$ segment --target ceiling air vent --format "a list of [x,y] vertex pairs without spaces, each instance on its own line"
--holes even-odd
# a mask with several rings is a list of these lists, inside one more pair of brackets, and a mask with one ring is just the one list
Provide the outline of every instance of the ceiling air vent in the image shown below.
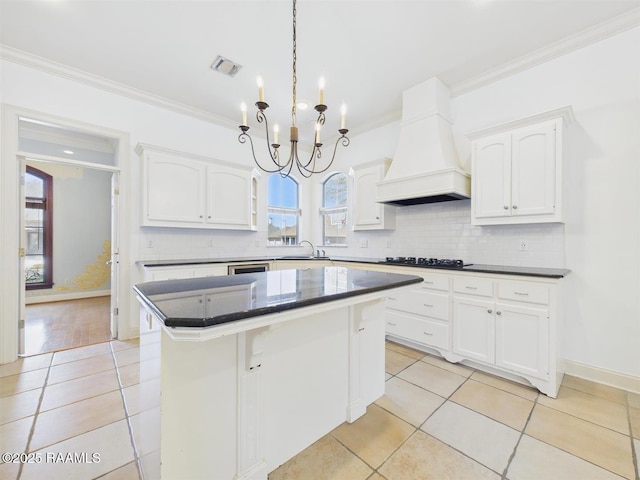
[[218,56],[215,60],[211,66],[211,69],[218,72],[231,77],[234,77],[237,72],[242,68],[242,66],[232,61],[221,56]]

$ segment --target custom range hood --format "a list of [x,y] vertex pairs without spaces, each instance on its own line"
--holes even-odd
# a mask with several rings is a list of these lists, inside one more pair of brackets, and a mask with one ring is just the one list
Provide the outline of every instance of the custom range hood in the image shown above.
[[381,203],[400,205],[409,205],[439,202],[470,198],[470,175],[460,168],[458,157],[454,144],[451,126],[450,95],[448,87],[436,77],[433,77],[403,92],[403,108],[400,135],[396,153],[383,180],[378,183],[376,200]]

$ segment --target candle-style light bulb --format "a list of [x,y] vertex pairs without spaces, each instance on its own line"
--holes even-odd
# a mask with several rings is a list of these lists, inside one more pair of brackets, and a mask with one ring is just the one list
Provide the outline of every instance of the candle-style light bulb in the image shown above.
[[258,88],[258,99],[260,102],[264,102],[264,83],[262,77],[258,74],[256,81]]
[[278,124],[274,124],[274,129],[273,127],[274,135],[274,144],[278,144],[278,140],[279,128]]
[[247,107],[246,103],[242,102],[241,105],[242,118],[242,122],[241,124],[242,126],[246,126],[247,124]]
[[322,76],[319,80],[319,89],[318,104],[323,106],[324,102],[324,96],[325,80]]
[[341,129],[346,129],[346,105],[343,103],[341,106]]

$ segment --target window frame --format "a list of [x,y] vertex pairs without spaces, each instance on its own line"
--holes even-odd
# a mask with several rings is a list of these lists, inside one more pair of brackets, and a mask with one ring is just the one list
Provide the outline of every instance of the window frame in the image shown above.
[[[347,227],[348,223],[349,203],[348,199],[349,193],[349,176],[342,172],[333,172],[322,181],[322,205],[319,210],[321,226],[322,244],[324,246],[339,246],[337,247],[347,246],[347,235],[348,231]],[[345,216],[345,220],[344,224],[345,228],[345,232],[344,243],[336,244],[326,243],[326,236],[325,232],[326,220],[326,216],[334,214],[339,214],[344,212]],[[326,207],[326,188],[327,184],[330,180],[338,175],[344,177],[344,185],[345,199],[344,204],[331,207]]]
[[[43,181],[43,191],[42,204],[45,206],[41,209],[44,211],[42,225],[43,223],[43,281],[27,283],[25,278],[25,286],[26,290],[48,289],[53,287],[53,186],[53,176],[43,171],[31,166],[26,166],[26,174],[37,177]],[[35,207],[28,207],[29,203],[34,204],[36,202],[29,202],[29,199],[36,199],[33,197],[25,197],[24,209]],[[25,222],[24,227],[26,231],[27,226]]]
[[[280,242],[284,238],[293,238],[293,243],[289,242],[277,244],[271,244],[268,228],[267,231],[267,246],[271,247],[294,246],[298,245],[300,234],[300,220],[302,213],[300,206],[300,183],[292,176],[284,177],[278,173],[272,173],[267,178],[267,223],[271,214],[280,215],[288,215],[295,216],[296,220],[295,227],[295,237],[280,237]],[[295,190],[296,207],[287,207],[273,206],[269,204],[270,190],[270,178],[273,176],[277,176],[283,178],[287,178],[292,181],[295,186]]]

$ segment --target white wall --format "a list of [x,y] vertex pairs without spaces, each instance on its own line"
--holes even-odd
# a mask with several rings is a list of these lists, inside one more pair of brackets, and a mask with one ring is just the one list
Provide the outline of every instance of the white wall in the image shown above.
[[[452,105],[457,145],[464,163],[469,159],[469,144],[464,134],[484,127],[569,104],[573,106],[577,121],[570,136],[570,182],[566,194],[570,209],[565,226],[470,227],[468,201],[400,208],[395,232],[351,233],[349,248],[327,250],[330,254],[372,257],[400,254],[461,257],[476,263],[502,263],[570,268],[572,272],[567,278],[567,358],[573,361],[640,377],[639,247],[640,242],[639,105],[639,27],[453,99]],[[238,132],[3,60],[1,74],[3,102],[131,133],[132,199],[138,194],[139,164],[133,148],[140,142],[249,165],[248,147],[237,142]],[[258,233],[182,231],[139,228],[139,203],[132,204],[133,259],[222,257],[279,254],[280,249],[266,249],[266,219],[262,219]],[[393,157],[398,127],[396,122],[375,131],[353,137],[349,149],[340,149],[336,170],[348,171],[348,166],[386,156]],[[311,232],[317,204],[311,199],[318,186],[303,185],[303,231]],[[517,250],[517,240],[526,236],[531,248],[525,256]],[[368,248],[359,248],[361,237],[368,239]],[[130,264],[136,282],[135,266]]]

